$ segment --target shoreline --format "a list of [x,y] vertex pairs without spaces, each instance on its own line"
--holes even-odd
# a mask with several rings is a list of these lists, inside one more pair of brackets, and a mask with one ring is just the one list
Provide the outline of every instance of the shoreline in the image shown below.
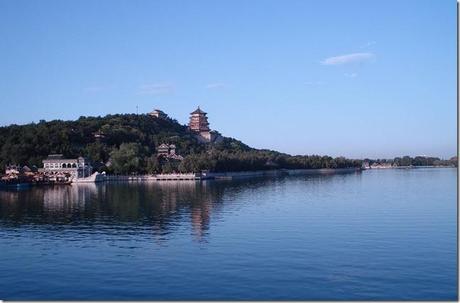
[[274,177],[288,175],[325,175],[349,173],[353,173],[362,171],[362,168],[345,168],[333,169],[323,168],[321,169],[288,169],[270,170],[231,172],[216,172],[196,173],[182,174],[178,173],[172,174],[144,175],[106,175],[104,182],[150,182],[173,181],[188,181],[193,180],[197,181],[208,180],[227,180],[257,177]]
[[13,184],[0,184],[0,189],[24,189],[37,186],[52,186],[73,185],[90,184],[105,183],[128,182],[150,182],[173,181],[194,181],[217,180],[228,180],[249,178],[264,177],[296,176],[303,175],[328,175],[341,174],[360,173],[364,171],[373,170],[404,169],[442,168],[458,168],[454,166],[400,166],[398,167],[386,167],[364,168],[335,168],[307,169],[283,169],[269,170],[247,171],[214,172],[192,173],[179,173],[148,175],[111,175],[99,174],[99,176],[104,175],[103,177],[83,182],[81,181],[65,183],[39,183],[20,182]]
[[248,171],[213,172],[199,173],[178,173],[149,175],[106,175],[104,182],[150,182],[173,181],[194,181],[211,180],[228,180],[258,177],[274,177],[290,175],[327,175],[338,174],[355,173],[370,170],[403,169],[439,168],[458,168],[454,166],[399,166],[401,167],[377,168],[364,169],[362,168],[335,168],[307,169],[284,169],[270,170]]

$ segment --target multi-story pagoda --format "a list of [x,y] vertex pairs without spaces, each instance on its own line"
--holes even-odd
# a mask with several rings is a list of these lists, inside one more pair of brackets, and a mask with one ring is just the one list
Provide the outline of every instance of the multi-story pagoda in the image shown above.
[[197,109],[190,114],[189,129],[194,133],[196,138],[202,143],[213,142],[217,140],[221,140],[223,138],[216,132],[210,130],[207,116],[207,112],[202,111],[199,106]]
[[189,127],[191,131],[199,133],[204,132],[210,132],[209,125],[207,118],[207,113],[203,111],[202,111],[199,106],[197,109],[190,114],[190,118]]

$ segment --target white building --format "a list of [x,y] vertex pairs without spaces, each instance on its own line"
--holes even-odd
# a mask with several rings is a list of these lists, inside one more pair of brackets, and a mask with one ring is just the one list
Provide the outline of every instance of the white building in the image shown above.
[[76,159],[65,159],[62,154],[51,154],[43,162],[43,168],[38,170],[48,176],[50,179],[66,181],[70,181],[91,176],[92,172],[92,167],[87,159],[80,157]]
[[167,118],[167,114],[162,111],[158,109],[154,109],[153,111],[148,114],[153,117],[165,119]]

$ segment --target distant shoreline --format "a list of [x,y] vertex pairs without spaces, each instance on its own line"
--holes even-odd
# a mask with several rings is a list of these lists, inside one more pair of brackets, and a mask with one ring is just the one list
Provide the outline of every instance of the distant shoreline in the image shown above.
[[455,166],[397,166],[393,167],[381,167],[367,168],[362,170],[376,170],[393,169],[410,169],[429,168],[458,168]]

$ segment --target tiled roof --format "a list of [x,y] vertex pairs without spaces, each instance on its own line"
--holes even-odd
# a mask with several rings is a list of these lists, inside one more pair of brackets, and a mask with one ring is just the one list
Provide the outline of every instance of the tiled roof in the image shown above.
[[207,114],[207,113],[201,110],[199,106],[196,110],[191,113],[192,114]]
[[50,154],[49,156],[48,154],[47,160],[54,160],[63,159],[63,154]]

